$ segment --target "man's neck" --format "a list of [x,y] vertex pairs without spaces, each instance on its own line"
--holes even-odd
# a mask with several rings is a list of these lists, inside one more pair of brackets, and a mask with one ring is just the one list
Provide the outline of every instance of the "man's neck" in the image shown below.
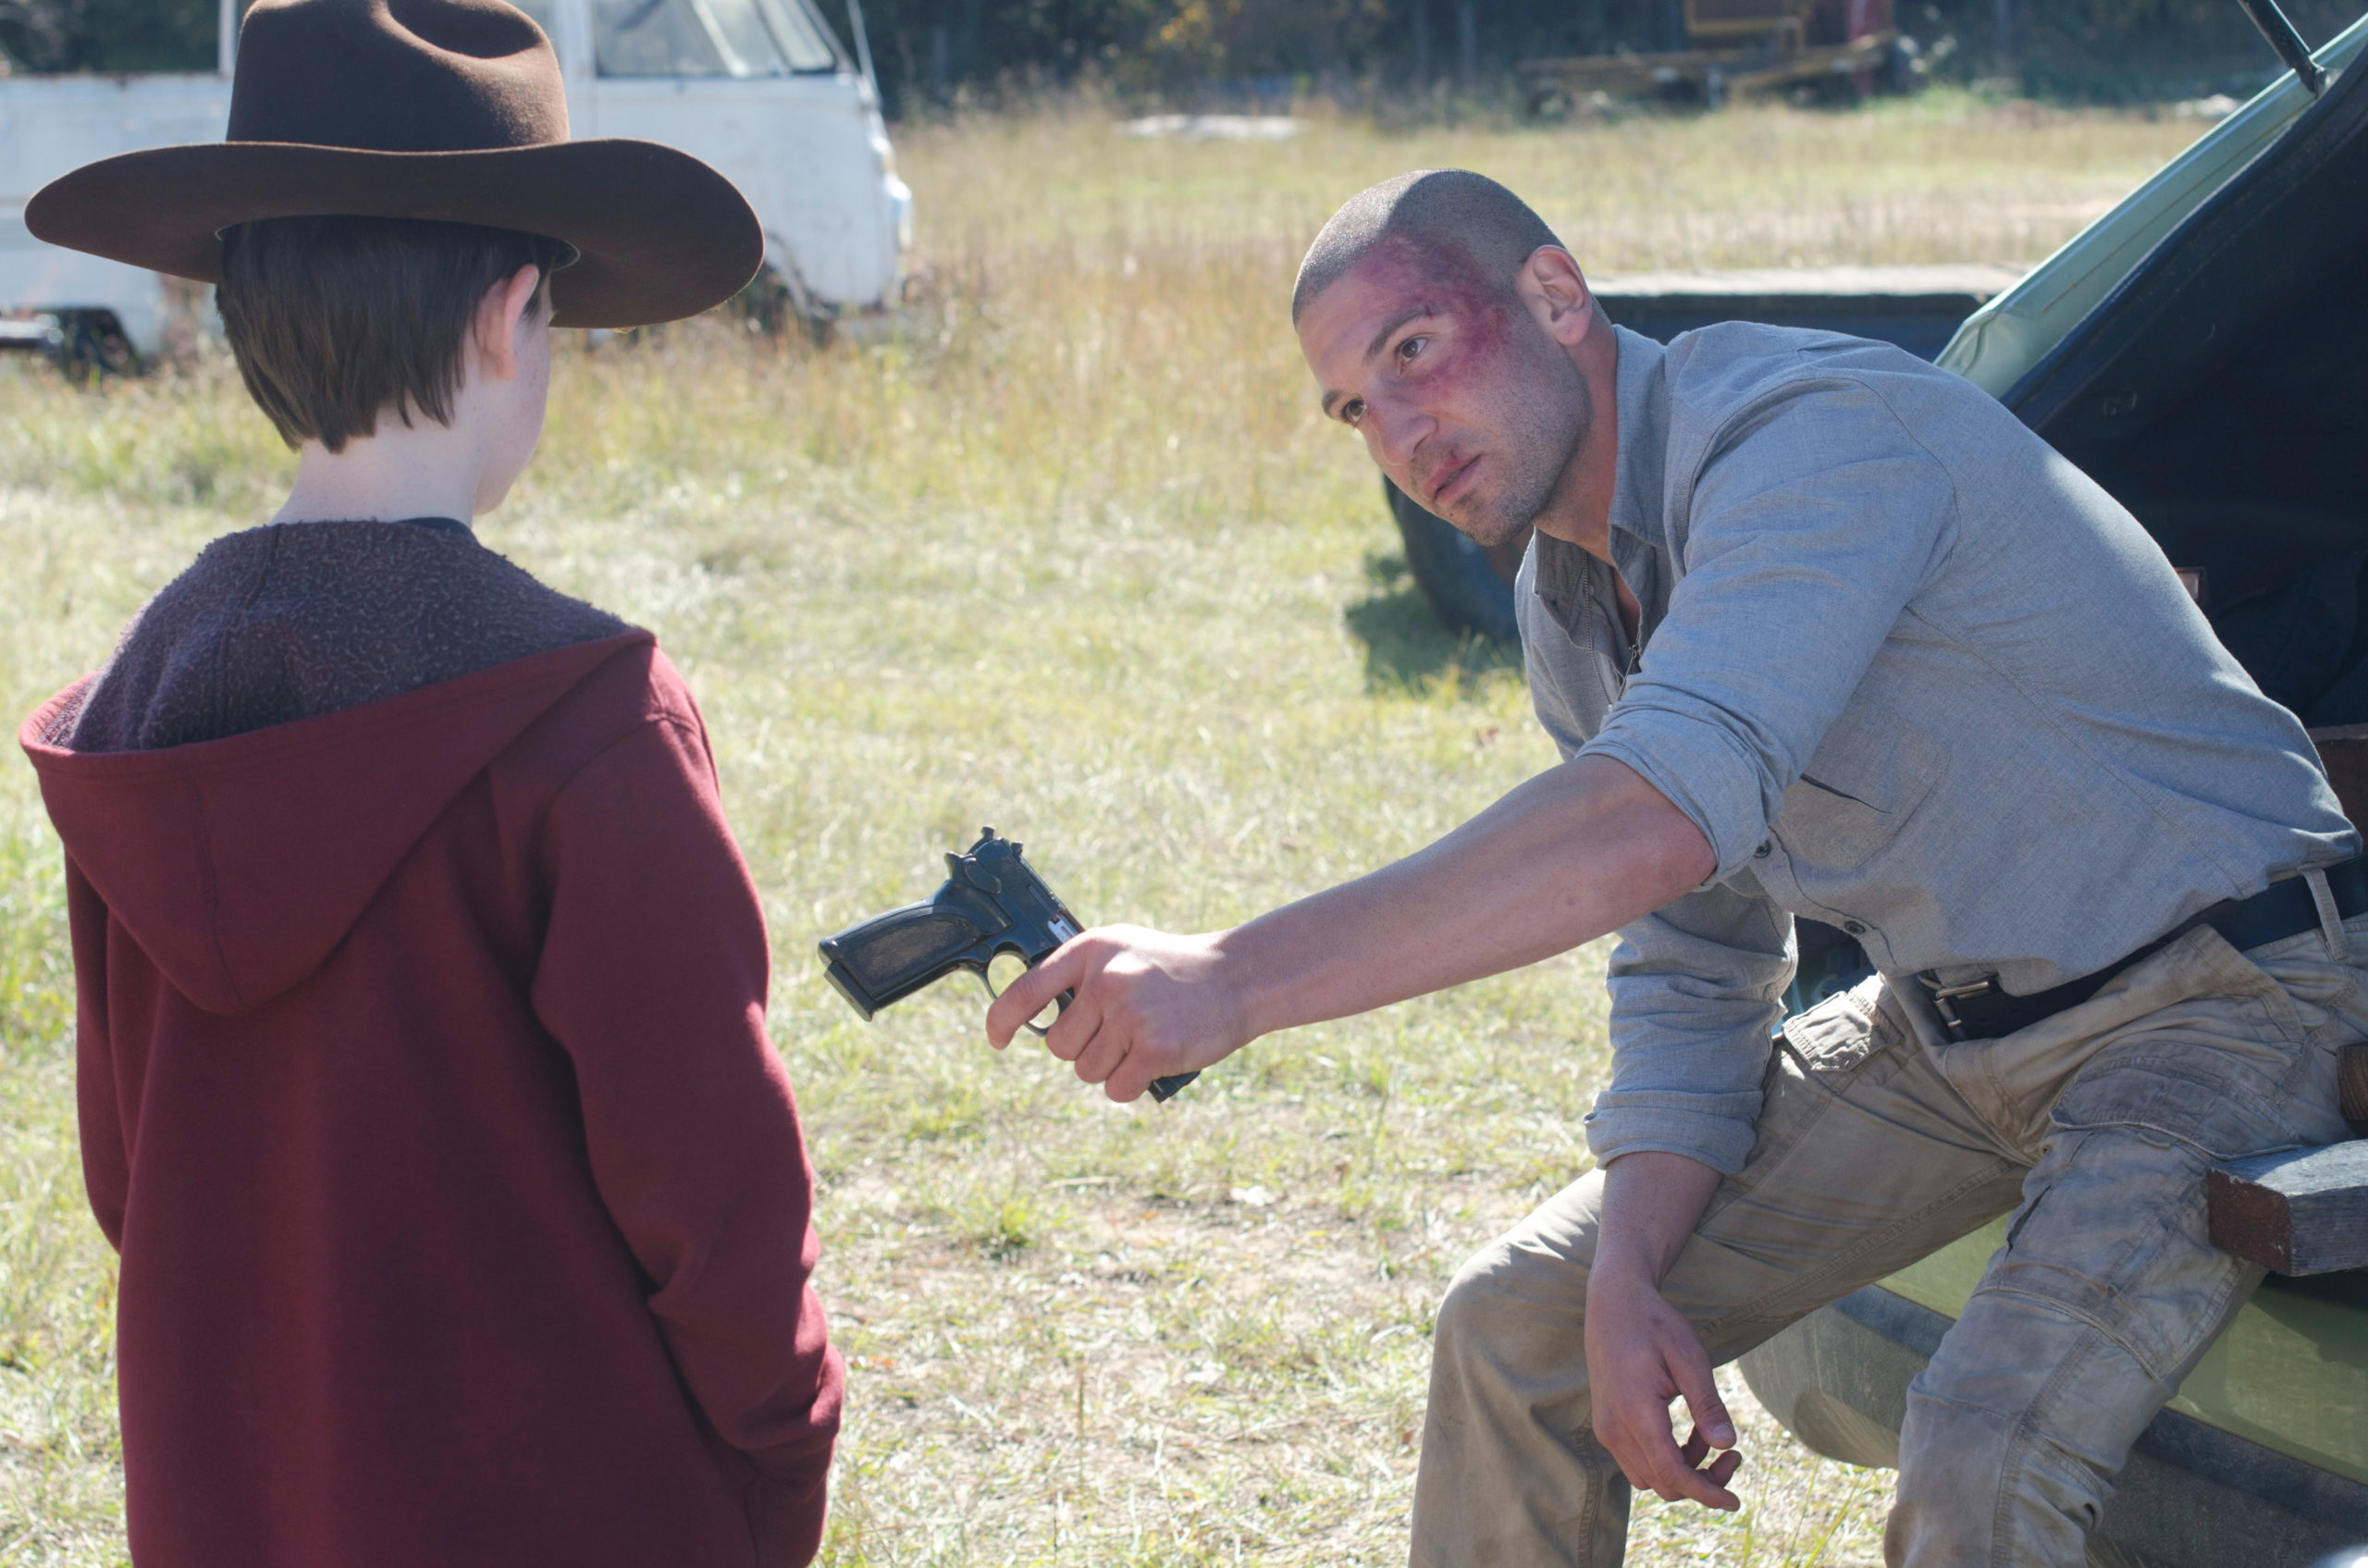
[[1641,606],[1612,557],[1609,517],[1616,487],[1619,451],[1618,344],[1609,320],[1597,312],[1595,329],[1571,351],[1588,389],[1591,419],[1553,501],[1536,522],[1537,530],[1583,549],[1609,567],[1616,606],[1628,646],[1634,649],[1641,635]]
[[408,426],[388,410],[380,414],[375,434],[348,441],[342,451],[334,453],[317,440],[305,442],[300,452],[298,473],[287,502],[273,519],[276,524],[328,521],[398,521],[420,517],[444,517],[468,524],[475,515],[484,457],[474,436],[414,414]]
[[1538,531],[1577,546],[1618,570],[1611,558],[1609,517],[1616,484],[1619,450],[1619,423],[1617,400],[1618,346],[1610,322],[1598,313],[1592,331],[1570,351],[1586,385],[1590,416],[1580,444],[1551,500],[1535,522]]

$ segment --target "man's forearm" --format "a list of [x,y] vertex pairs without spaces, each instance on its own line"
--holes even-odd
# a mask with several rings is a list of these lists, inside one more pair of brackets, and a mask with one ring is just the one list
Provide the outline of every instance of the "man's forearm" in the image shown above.
[[1716,1169],[1686,1155],[1653,1150],[1641,1150],[1614,1158],[1605,1168],[1605,1189],[1591,1280],[1646,1285],[1657,1290],[1702,1217],[1721,1177]]
[[1347,1016],[1541,960],[1609,932],[1688,892],[1715,869],[1711,847],[1692,822],[1625,765],[1606,758],[1581,758],[1523,784],[1442,840],[1379,871],[1295,903],[1225,933],[1217,944],[1241,978],[1251,1035]]

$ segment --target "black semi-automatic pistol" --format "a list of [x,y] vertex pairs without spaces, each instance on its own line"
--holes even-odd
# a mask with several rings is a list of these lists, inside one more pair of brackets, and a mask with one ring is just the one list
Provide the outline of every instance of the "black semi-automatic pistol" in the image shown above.
[[[866,1019],[958,969],[975,972],[993,994],[987,971],[993,957],[1009,953],[1031,968],[1080,931],[1081,924],[1022,858],[1020,845],[1001,838],[988,826],[968,851],[945,855],[950,876],[931,898],[871,917],[819,943],[830,982]],[[1148,1088],[1154,1100],[1165,1102],[1197,1078],[1197,1070],[1153,1080]],[[1057,1002],[1064,1010],[1074,994],[1064,991]]]

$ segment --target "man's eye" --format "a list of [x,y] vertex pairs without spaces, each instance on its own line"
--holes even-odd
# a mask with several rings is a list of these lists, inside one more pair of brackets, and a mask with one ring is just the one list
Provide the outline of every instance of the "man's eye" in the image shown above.
[[1342,405],[1338,412],[1339,416],[1344,423],[1353,426],[1359,422],[1365,408],[1362,400],[1350,400]]
[[1397,354],[1400,364],[1411,363],[1421,352],[1427,342],[1427,337],[1417,336],[1407,340],[1399,346]]

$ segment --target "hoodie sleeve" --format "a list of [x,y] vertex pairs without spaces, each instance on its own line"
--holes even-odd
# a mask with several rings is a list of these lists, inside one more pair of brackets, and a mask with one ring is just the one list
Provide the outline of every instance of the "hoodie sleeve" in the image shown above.
[[845,1377],[810,1280],[819,1248],[810,1215],[813,1179],[786,1074],[764,1031],[768,948],[753,886],[722,815],[713,767],[695,715],[654,714],[575,772],[548,812],[543,855],[550,901],[546,938],[531,994],[539,1018],[574,1060],[592,1170],[607,1207],[654,1287],[647,1303],[691,1395],[722,1439],[746,1454],[763,1480],[749,1504],[761,1565],[804,1565],[817,1553]]

